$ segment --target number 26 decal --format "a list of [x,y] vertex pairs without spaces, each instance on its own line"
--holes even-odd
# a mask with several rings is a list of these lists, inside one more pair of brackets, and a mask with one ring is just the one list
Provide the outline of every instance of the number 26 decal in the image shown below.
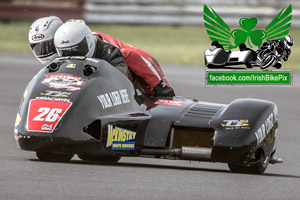
[[28,113],[27,124],[27,130],[29,131],[44,132],[52,133],[56,127],[58,123],[63,117],[72,104],[71,102],[56,101],[48,100],[36,99],[34,99],[30,101]]
[[59,108],[55,108],[51,109],[46,107],[41,107],[38,111],[40,114],[33,118],[33,121],[39,121],[52,122],[56,121],[59,117],[59,115],[62,111],[63,110]]

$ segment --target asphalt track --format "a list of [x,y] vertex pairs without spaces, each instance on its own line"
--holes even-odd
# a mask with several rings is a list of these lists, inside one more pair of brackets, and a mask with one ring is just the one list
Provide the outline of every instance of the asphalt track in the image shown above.
[[151,159],[143,158],[122,158],[118,164],[108,164],[83,162],[76,157],[69,163],[53,163],[41,162],[36,159],[34,152],[26,152],[18,149],[13,136],[13,127],[20,99],[27,84],[40,68],[40,64],[30,55],[0,53],[0,138],[0,199],[20,199],[25,200],[56,199],[71,200],[80,199],[173,199],[229,199],[233,200],[248,199],[300,199],[300,149],[299,118],[300,108],[299,104],[300,94],[300,79],[298,75],[294,75],[294,83],[293,87],[214,87],[205,87],[204,68],[193,68],[178,66],[162,66],[171,84],[178,95],[205,101],[221,103],[228,103],[237,98],[254,98],[270,100],[276,103],[279,109],[280,125],[280,131],[277,154],[284,159],[284,164],[270,165],[264,175],[255,175],[235,174],[230,172],[226,164]]

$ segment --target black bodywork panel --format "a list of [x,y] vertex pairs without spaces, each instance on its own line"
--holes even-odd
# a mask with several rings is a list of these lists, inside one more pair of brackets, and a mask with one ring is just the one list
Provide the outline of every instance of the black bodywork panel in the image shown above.
[[[60,58],[55,61],[57,67],[45,67],[36,75],[28,85],[21,101],[16,123],[15,136],[21,149],[25,150],[94,155],[107,155],[138,156],[144,148],[161,149],[180,148],[184,146],[212,148],[211,161],[236,163],[243,162],[256,150],[261,148],[269,155],[275,151],[275,142],[278,124],[277,109],[275,104],[268,101],[253,99],[238,99],[228,104],[211,103],[192,100],[177,96],[171,99],[161,98],[153,99],[138,95],[131,82],[121,73],[105,61],[96,59],[88,59],[80,57]],[[68,103],[68,109],[61,108]]]

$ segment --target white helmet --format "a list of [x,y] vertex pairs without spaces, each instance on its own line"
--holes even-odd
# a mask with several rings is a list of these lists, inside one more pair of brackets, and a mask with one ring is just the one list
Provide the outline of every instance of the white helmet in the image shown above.
[[285,43],[286,47],[291,48],[292,45],[293,47],[294,42],[293,38],[291,36],[287,35],[286,35],[284,39],[284,45]]
[[93,36],[93,35],[90,29],[83,20],[69,20],[61,26],[59,28],[55,34],[54,39],[54,43],[59,56],[79,56],[92,57],[93,54],[95,49],[95,42]]
[[55,16],[50,16],[48,17],[40,18],[33,22],[34,23],[30,26],[29,33],[29,42],[34,55],[43,65],[47,65],[51,63],[51,61],[57,57],[58,57],[54,44],[54,35],[56,31],[63,23],[61,19]]

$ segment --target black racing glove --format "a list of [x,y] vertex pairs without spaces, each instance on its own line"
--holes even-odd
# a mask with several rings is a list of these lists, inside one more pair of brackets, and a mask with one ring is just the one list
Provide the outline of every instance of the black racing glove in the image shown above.
[[155,94],[154,95],[154,96],[159,97],[171,97],[175,96],[175,93],[172,87],[170,87],[166,86],[164,82],[162,80],[153,90]]

